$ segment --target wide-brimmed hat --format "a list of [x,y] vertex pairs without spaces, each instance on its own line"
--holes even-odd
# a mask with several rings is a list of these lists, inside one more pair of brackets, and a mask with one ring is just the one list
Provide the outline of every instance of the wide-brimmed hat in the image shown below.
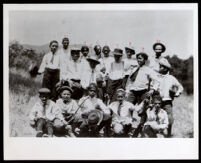
[[124,50],[128,50],[132,51],[132,54],[135,54],[135,50],[134,47],[129,46],[124,48],[126,49]]
[[90,124],[94,124],[92,125],[99,123],[103,120],[103,112],[98,110],[93,110],[89,112],[88,117],[88,123]]
[[97,64],[101,63],[99,62],[97,57],[95,56],[91,56],[87,58],[87,61],[91,62],[91,61],[96,63]]
[[164,66],[165,67],[169,68],[170,69],[171,69],[171,65],[170,64],[166,58],[162,58],[159,60],[159,64]]
[[113,52],[114,55],[122,56],[123,54],[123,50],[118,48],[115,48]]
[[41,94],[50,94],[52,92],[47,88],[42,88],[37,91]]
[[73,91],[70,87],[66,86],[62,86],[61,88],[60,86],[59,92],[62,92],[63,90],[67,90],[71,92],[72,95]]
[[166,48],[164,44],[160,43],[155,43],[153,46],[153,50],[155,50],[155,47],[158,45],[162,46],[162,53],[165,52]]

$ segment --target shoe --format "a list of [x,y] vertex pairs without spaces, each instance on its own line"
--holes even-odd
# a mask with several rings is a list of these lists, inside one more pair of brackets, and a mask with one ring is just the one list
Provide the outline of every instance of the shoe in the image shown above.
[[36,137],[42,137],[43,136],[43,132],[42,131],[38,131],[36,135]]

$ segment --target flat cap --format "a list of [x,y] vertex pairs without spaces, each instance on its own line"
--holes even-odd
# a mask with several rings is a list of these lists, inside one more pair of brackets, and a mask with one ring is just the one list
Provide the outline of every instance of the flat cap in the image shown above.
[[113,54],[116,55],[122,56],[123,54],[123,50],[118,48],[116,48],[115,50],[114,48]]
[[62,92],[60,91],[67,90],[71,92],[72,95],[73,91],[70,87],[66,86],[62,86],[59,91]]
[[49,94],[52,92],[47,88],[41,88],[41,90],[40,88],[38,92],[40,93]]

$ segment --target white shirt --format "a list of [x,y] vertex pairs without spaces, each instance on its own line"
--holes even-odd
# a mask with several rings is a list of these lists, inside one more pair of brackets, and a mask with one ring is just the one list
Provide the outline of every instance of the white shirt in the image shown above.
[[66,69],[67,73],[67,79],[78,78],[80,78],[80,74],[82,73],[82,66],[80,61],[79,60],[75,61],[74,60],[70,60],[68,63],[67,65],[66,63],[66,67],[67,71]]
[[96,83],[96,77],[100,72],[96,66],[94,70],[91,69],[91,68],[89,64],[89,62],[81,71],[81,76],[80,74],[81,80],[81,84],[84,89],[86,89],[89,85],[91,83]]
[[[58,54],[58,50],[54,55],[51,51],[46,54],[44,56],[39,69],[38,72],[40,73],[44,73],[45,69],[45,68],[56,69],[60,69],[61,62],[61,58],[59,52]],[[52,57],[54,57],[53,62],[52,61],[51,63]]]
[[47,102],[45,106],[44,107],[41,101],[39,101],[35,104],[31,110],[30,114],[29,115],[30,120],[36,120],[40,118],[42,118],[52,121],[56,118],[61,119],[63,119],[63,117],[58,106],[52,101],[51,100],[47,100]]
[[[127,90],[131,90],[140,91],[146,89],[148,89],[149,85],[149,81],[151,78],[150,88],[155,89],[153,90],[157,90],[159,85],[157,74],[157,73],[147,66],[145,65],[143,65],[139,70],[135,80],[136,81],[132,82],[129,77],[129,85],[127,86]],[[133,73],[137,70],[139,66],[134,68],[132,73]],[[155,82],[152,82],[153,81]]]
[[119,103],[120,105],[119,101],[112,102],[108,107],[113,113],[113,117],[112,119],[113,123],[119,122],[123,122],[132,123],[132,118],[137,116],[133,114],[137,114],[137,111],[139,111],[135,109],[137,109],[133,104],[129,102],[124,100],[121,105],[120,114],[120,116],[118,113]]
[[121,63],[113,62],[110,64],[109,73],[109,78],[112,80],[116,80],[124,78],[125,73],[124,70],[124,62],[123,61],[119,62]]
[[78,105],[80,106],[80,110],[77,112],[80,116],[83,113],[87,113],[91,111],[92,110],[98,109],[96,107],[98,106],[100,110],[106,113],[109,112],[106,110],[108,110],[106,106],[101,99],[99,99],[95,97],[91,98],[90,96],[86,96],[84,97],[83,97],[79,100]]
[[152,69],[157,72],[159,72],[159,66],[160,68],[159,63],[160,59],[164,57],[160,56],[161,57],[157,58],[154,56],[149,56],[149,58],[146,64],[146,65]]
[[114,58],[109,56],[107,57],[103,57],[99,59],[100,63],[100,67],[102,68],[105,67],[106,69],[106,70],[105,74],[109,73],[110,67],[112,62],[114,62]]
[[171,87],[176,86],[178,88],[175,95],[178,96],[179,96],[182,91],[183,91],[183,87],[174,76],[167,74],[166,75],[158,74],[158,78],[160,83],[159,87],[158,91],[159,90],[161,96],[163,101],[168,100],[172,100],[169,94],[169,91],[173,88]]
[[130,75],[134,67],[138,66],[138,64],[136,60],[137,59],[130,58],[132,59],[126,58],[123,60],[125,65],[124,64],[125,73],[126,75]]
[[162,109],[159,110],[157,114],[156,113],[154,108],[152,109],[148,108],[146,112],[147,116],[147,120],[144,125],[148,125],[153,122],[156,121],[157,123],[157,128],[160,129],[166,129],[168,126],[168,116],[166,111]]
[[62,99],[58,99],[56,102],[57,106],[60,108],[62,113],[74,114],[77,109],[78,109],[78,105],[76,101],[72,99],[71,100],[70,102],[66,103],[64,103]]

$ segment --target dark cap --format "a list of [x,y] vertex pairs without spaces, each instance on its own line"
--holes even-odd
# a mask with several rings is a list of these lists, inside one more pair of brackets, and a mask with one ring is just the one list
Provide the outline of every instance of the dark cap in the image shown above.
[[70,91],[71,95],[73,92],[73,91],[70,87],[66,86],[62,86],[59,91],[60,93],[64,90],[66,90]]
[[52,92],[47,88],[41,88],[41,90],[40,88],[38,92],[41,94],[50,94]]
[[138,56],[142,56],[145,60],[148,60],[148,55],[146,53],[142,52],[141,52],[137,54],[136,53],[136,58],[138,58]]

